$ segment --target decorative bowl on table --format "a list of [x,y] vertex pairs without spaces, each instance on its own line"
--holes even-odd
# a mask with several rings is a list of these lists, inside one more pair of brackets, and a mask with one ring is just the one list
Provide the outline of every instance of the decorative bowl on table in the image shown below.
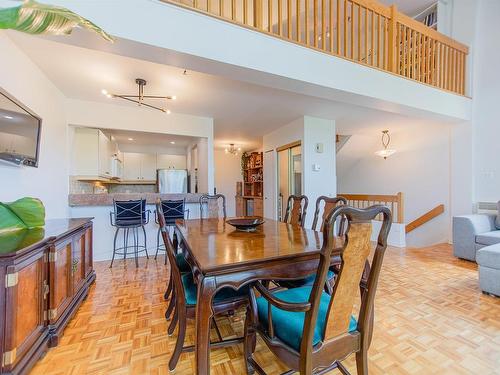
[[252,232],[256,230],[258,226],[262,225],[265,221],[260,217],[242,217],[238,218],[235,218],[229,219],[225,222],[234,227],[239,231]]

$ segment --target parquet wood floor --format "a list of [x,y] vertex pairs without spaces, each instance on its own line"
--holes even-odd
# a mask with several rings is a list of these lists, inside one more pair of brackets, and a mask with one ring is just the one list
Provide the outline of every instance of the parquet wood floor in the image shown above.
[[[370,374],[500,374],[500,298],[483,295],[478,288],[476,264],[455,259],[448,244],[422,249],[387,249],[376,301],[376,322],[373,342],[369,352]],[[166,335],[167,324],[163,316],[166,305],[162,298],[167,277],[162,258],[157,261],[142,258],[139,269],[135,268],[132,259],[125,264],[119,260],[111,271],[107,262],[96,262],[97,279],[87,299],[66,329],[58,347],[51,349],[32,371],[31,375],[102,374],[149,374],[154,375],[169,374],[167,364],[176,339]],[[237,346],[226,349],[213,350],[211,354],[212,374],[243,374],[242,347]],[[263,344],[258,343],[256,358],[269,374],[277,374],[286,370]],[[221,317],[218,322],[225,336],[242,334],[244,314],[240,312],[232,319]],[[193,374],[194,353],[182,354],[175,374]],[[193,342],[194,336],[193,323],[188,324],[187,342]],[[354,360],[349,358],[344,364],[355,374]]]

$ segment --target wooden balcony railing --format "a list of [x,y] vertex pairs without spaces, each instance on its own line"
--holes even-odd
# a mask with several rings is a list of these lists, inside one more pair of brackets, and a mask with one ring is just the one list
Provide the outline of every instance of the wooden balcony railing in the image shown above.
[[[380,195],[358,194],[339,194],[337,195],[347,199],[349,205],[358,208],[366,208],[372,205],[377,204],[385,205],[391,210],[392,214],[392,218],[394,223],[404,223],[404,206],[403,193],[400,192],[394,195]],[[382,217],[377,217],[377,220],[382,220]]]
[[375,0],[162,0],[162,1],[184,6],[214,16],[320,51],[347,59],[462,95],[465,94],[466,57],[468,53],[468,47],[397,11],[395,6],[388,7],[379,3]]

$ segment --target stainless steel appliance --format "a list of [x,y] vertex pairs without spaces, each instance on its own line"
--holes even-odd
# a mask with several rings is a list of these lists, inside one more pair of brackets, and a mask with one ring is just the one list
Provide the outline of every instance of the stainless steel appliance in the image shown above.
[[187,183],[188,175],[187,170],[175,169],[158,169],[157,172],[157,189],[159,193],[187,193]]

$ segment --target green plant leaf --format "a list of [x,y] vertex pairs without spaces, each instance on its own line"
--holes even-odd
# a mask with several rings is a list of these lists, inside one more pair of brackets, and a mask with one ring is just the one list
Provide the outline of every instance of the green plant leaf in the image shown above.
[[6,203],[0,203],[0,232],[16,230],[24,228],[31,228],[42,227],[45,223],[45,209],[42,202],[36,198],[25,197],[14,202]]
[[78,26],[88,29],[97,33],[106,40],[113,42],[113,38],[102,29],[90,21],[71,11],[66,8],[39,3],[33,0],[25,0],[21,6],[17,7],[0,9],[0,29],[12,29],[31,34],[69,35],[74,28]]

